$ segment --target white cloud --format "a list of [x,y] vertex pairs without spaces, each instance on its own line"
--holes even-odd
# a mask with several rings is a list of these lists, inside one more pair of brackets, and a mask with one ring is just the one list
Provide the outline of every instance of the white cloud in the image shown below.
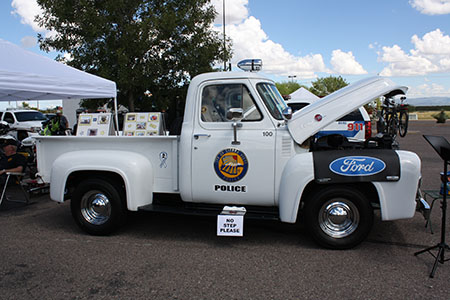
[[285,50],[282,45],[269,39],[266,33],[262,30],[260,21],[251,16],[238,25],[232,25],[227,27],[227,31],[232,40],[233,46],[233,54],[232,65],[243,59],[248,58],[259,58],[263,60],[263,68],[264,72],[283,76],[294,75],[304,78],[315,78],[315,72],[327,72],[322,56],[319,54],[312,54],[301,57],[296,57]]
[[31,48],[35,46],[36,46],[37,42],[37,38],[32,36],[26,36],[21,39],[21,45],[26,48]]
[[417,35],[413,36],[411,40],[415,46],[416,50],[412,50],[413,54],[422,55],[450,55],[450,36],[444,36],[440,29],[436,29],[436,30],[425,34],[421,40]]
[[225,1],[225,23],[227,27],[230,24],[239,24],[248,17],[248,11],[247,7],[248,3],[248,0],[235,0],[229,1],[223,0],[212,0],[211,2],[214,6],[218,14],[214,22],[216,24],[223,24],[223,2]]
[[[262,28],[260,21],[254,17],[249,15],[247,6],[249,0],[234,0],[232,1],[227,1],[225,10],[226,16],[226,34],[232,39],[233,49],[233,57],[231,62],[234,66],[240,60],[248,58],[259,58],[263,60],[263,68],[264,72],[283,76],[295,75],[299,78],[315,78],[317,72],[331,72],[325,65],[321,54],[310,54],[303,56],[295,56],[286,51],[281,44],[275,42],[269,38]],[[222,0],[212,0],[219,15],[216,19],[217,30],[221,31],[223,3]]]
[[35,0],[13,0],[11,4],[13,8],[12,14],[21,16],[21,23],[31,26],[34,31],[39,32],[46,32],[46,30],[38,25],[34,20],[36,15],[40,15],[43,13],[41,9]]
[[408,92],[408,96],[413,97],[439,97],[448,96],[450,93],[450,89],[444,87],[444,86],[434,83],[428,84],[430,83],[425,83],[420,85],[411,87],[410,88]]
[[367,72],[356,60],[351,51],[347,52],[343,52],[342,50],[338,49],[332,51],[331,65],[333,66],[333,70],[337,73],[347,75],[356,75],[367,74]]
[[410,0],[409,2],[413,8],[424,14],[432,15],[449,14],[450,12],[450,0]]
[[380,75],[385,76],[404,76],[425,75],[430,73],[445,72],[450,72],[450,37],[444,34],[438,29],[435,30],[426,34],[421,38],[415,35],[411,38],[411,41],[414,45],[414,49],[410,49],[409,53],[404,52],[397,44],[391,47],[384,46],[379,54],[379,58],[383,62],[389,63],[387,67],[383,69]]

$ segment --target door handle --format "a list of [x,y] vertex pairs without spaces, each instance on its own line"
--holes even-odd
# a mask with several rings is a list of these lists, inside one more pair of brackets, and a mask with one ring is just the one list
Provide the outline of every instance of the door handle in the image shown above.
[[196,139],[196,140],[200,138],[201,137],[208,137],[208,138],[212,135],[208,134],[194,134],[194,139]]

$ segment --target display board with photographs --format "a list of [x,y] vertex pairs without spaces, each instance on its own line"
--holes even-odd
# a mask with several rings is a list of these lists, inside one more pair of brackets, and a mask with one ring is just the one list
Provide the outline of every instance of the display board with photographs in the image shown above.
[[113,131],[112,114],[110,113],[88,113],[84,114],[80,114],[79,116],[76,136],[106,136],[113,135]]
[[124,120],[123,133],[124,136],[143,136],[164,135],[165,133],[164,122],[162,113],[154,112],[137,113],[127,113]]

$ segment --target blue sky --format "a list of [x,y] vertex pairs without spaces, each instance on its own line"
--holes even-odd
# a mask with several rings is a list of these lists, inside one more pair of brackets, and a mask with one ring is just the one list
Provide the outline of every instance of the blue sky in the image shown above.
[[[340,75],[350,82],[369,76],[378,75],[389,76],[396,82],[410,87],[409,97],[450,97],[450,0],[379,0],[375,1],[359,0],[318,0],[314,1],[284,0],[277,1],[261,0],[225,0],[226,31],[233,41],[233,64],[244,58],[262,58],[264,73],[276,81],[287,81],[289,75],[295,75],[297,82],[308,85],[319,76]],[[48,34],[45,30],[32,23],[33,15],[39,13],[35,0],[2,0],[0,4],[0,38],[53,58],[55,53],[43,53],[35,43],[37,33]],[[215,28],[221,32],[222,14],[222,0],[212,0],[218,11]]]

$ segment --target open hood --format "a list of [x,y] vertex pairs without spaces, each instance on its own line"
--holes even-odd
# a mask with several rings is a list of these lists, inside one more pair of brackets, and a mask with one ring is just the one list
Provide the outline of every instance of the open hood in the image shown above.
[[391,97],[400,94],[405,94],[408,88],[404,86],[397,85],[389,79],[381,77],[372,77],[357,82],[339,90],[309,105],[293,114],[292,119],[288,121],[288,129],[294,140],[299,144],[303,143],[304,141],[330,124],[356,109],[381,96]]

